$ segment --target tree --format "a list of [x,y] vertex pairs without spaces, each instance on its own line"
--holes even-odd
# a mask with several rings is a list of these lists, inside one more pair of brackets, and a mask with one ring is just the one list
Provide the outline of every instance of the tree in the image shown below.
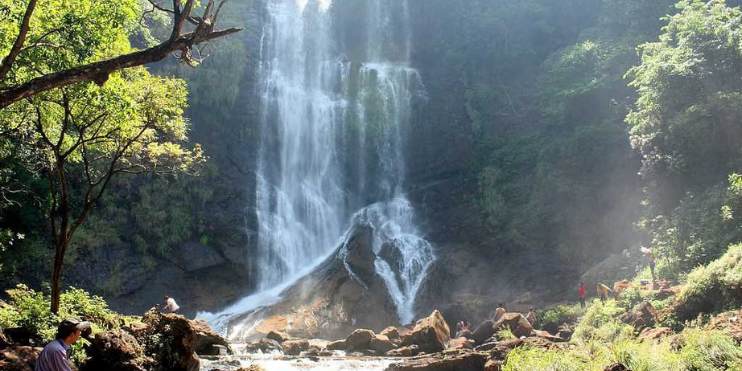
[[[143,173],[172,174],[191,171],[204,160],[200,147],[188,148],[184,146],[188,125],[182,114],[188,98],[185,83],[177,79],[153,77],[142,66],[106,72],[106,85],[83,82],[39,91],[0,111],[0,129],[5,145],[13,146],[21,155],[16,158],[26,169],[48,181],[48,217],[55,254],[52,276],[52,312],[58,311],[64,259],[72,237],[104,194],[112,178],[120,174]],[[18,65],[11,67],[7,79],[13,84],[36,74],[55,70],[70,71],[77,65],[90,66],[92,61],[130,52],[129,35],[140,26],[141,9],[135,0],[68,1],[44,3],[47,7],[40,13],[38,24],[42,37],[17,59]],[[66,48],[40,46],[39,40],[46,40]],[[6,43],[0,43],[0,51],[10,49]],[[11,8],[4,1],[2,10]]]
[[[20,100],[48,90],[90,80],[102,86],[112,72],[158,61],[175,52],[180,52],[179,59],[194,66],[198,61],[198,56],[194,56],[195,47],[208,41],[240,31],[239,27],[215,31],[220,11],[227,0],[209,0],[201,16],[192,15],[197,0],[173,0],[171,9],[161,5],[154,0],[146,0],[153,9],[143,12],[135,0],[127,0],[116,3],[105,1],[81,1],[71,4],[65,1],[53,0],[41,1],[42,12],[35,13],[39,0],[29,0],[21,17],[19,11],[22,5],[12,0],[3,0],[0,4],[0,14],[6,15],[10,22],[4,22],[0,28],[4,33],[3,40],[9,35],[17,35],[8,48],[0,48],[1,55],[5,55],[0,64],[0,110]],[[149,48],[100,58],[86,58],[83,63],[40,71],[28,65],[28,56],[37,49],[53,49],[65,54],[67,48],[80,49],[80,45],[54,41],[81,41],[101,34],[86,35],[77,31],[92,28],[86,23],[90,20],[80,15],[92,11],[102,11],[111,10],[115,13],[129,12],[128,16],[137,15],[142,21],[146,15],[155,11],[172,14],[172,29],[168,39]],[[186,22],[194,26],[192,31],[184,32]],[[69,35],[74,35],[79,40],[70,40]],[[16,18],[20,18],[20,24],[13,22]],[[64,12],[71,9],[79,12]],[[116,29],[118,25],[114,23],[112,28]]]
[[730,222],[722,219],[719,210],[727,201],[726,186],[728,174],[742,167],[742,151],[739,144],[742,140],[742,67],[742,11],[721,0],[705,1],[685,0],[678,3],[679,13],[669,18],[658,41],[640,46],[641,64],[631,69],[628,74],[638,92],[636,105],[626,120],[631,126],[631,143],[642,155],[642,174],[647,186],[648,216],[641,224],[652,234],[653,243],[663,255],[675,258],[672,264],[686,270],[719,257],[738,236]]

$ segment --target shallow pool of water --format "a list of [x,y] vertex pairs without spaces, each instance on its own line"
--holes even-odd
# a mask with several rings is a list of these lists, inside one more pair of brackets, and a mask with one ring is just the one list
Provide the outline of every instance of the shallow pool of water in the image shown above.
[[252,354],[248,355],[241,355],[221,357],[217,359],[201,359],[201,371],[211,371],[212,369],[227,370],[234,370],[240,367],[248,367],[251,365],[261,365],[265,371],[301,371],[305,370],[328,371],[384,371],[390,364],[401,361],[399,359],[387,358],[365,357],[347,357],[341,356],[309,358],[303,357],[292,357],[280,355],[262,354]]

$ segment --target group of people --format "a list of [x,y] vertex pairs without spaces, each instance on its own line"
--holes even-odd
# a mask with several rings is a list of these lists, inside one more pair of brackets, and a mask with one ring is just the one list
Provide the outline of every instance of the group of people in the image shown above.
[[[88,338],[92,331],[90,322],[86,321],[81,321],[75,318],[67,318],[60,322],[57,329],[55,340],[49,343],[45,346],[37,359],[35,366],[34,371],[73,371],[70,361],[72,353],[72,345],[81,338]],[[161,310],[177,314],[180,308],[173,298],[166,296],[164,298],[165,304]]]

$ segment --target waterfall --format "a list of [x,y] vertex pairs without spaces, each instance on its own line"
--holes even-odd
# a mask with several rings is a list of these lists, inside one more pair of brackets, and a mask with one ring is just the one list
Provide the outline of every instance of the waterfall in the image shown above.
[[341,41],[342,30],[333,17],[333,0],[265,0],[267,18],[260,41],[259,86],[261,137],[258,155],[256,205],[259,257],[258,290],[262,293],[246,299],[212,318],[221,318],[211,323],[217,327],[227,318],[275,301],[277,290],[287,286],[334,251],[360,223],[373,226],[376,271],[385,281],[403,324],[414,319],[413,306],[416,292],[434,256],[432,246],[421,236],[415,224],[414,210],[403,192],[405,171],[404,148],[414,100],[424,98],[424,87],[417,71],[409,66],[409,34],[405,1],[367,0],[360,2],[365,21],[351,26],[362,29],[363,46]]

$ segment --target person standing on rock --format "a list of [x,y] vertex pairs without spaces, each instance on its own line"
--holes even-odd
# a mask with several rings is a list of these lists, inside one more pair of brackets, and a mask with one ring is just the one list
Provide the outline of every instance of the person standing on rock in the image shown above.
[[583,308],[584,309],[586,305],[585,302],[586,292],[586,288],[583,282],[580,282],[580,285],[578,289],[578,293],[580,300],[581,308]]
[[178,313],[179,307],[173,298],[168,297],[170,296],[166,296],[164,297],[165,303],[166,305],[162,308],[162,312],[167,311],[170,313]]
[[495,309],[495,313],[493,318],[493,322],[497,322],[506,312],[505,306],[503,303],[499,303],[497,308]]
[[72,352],[71,345],[81,338],[85,332],[89,334],[91,330],[90,323],[86,321],[80,321],[73,318],[69,318],[60,322],[57,330],[56,339],[45,346],[38,358],[35,365],[34,371],[71,371],[70,357]]
[[530,307],[529,311],[526,316],[526,318],[533,328],[535,329],[535,328],[537,324],[537,318],[534,307]]
[[603,284],[598,284],[597,287],[597,292],[600,297],[601,301],[604,302],[608,299],[610,294],[612,291],[609,287]]
[[653,282],[656,281],[655,270],[656,263],[655,262],[655,257],[653,252],[650,248],[641,247],[641,249],[642,253],[648,257],[650,270]]

